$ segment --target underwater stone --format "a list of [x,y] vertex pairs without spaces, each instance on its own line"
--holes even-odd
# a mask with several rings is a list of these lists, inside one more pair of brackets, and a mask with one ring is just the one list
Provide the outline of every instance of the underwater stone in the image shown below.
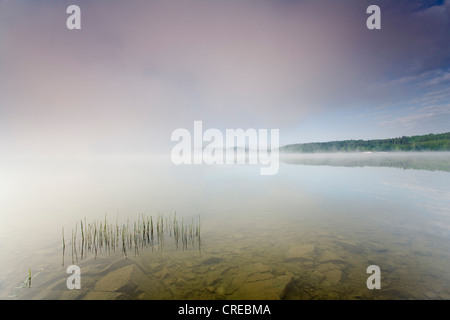
[[129,265],[116,270],[115,270],[107,274],[101,279],[97,283],[94,290],[97,291],[115,292],[119,291],[127,293],[134,290],[138,285],[133,281],[138,275],[135,273],[142,273],[135,265]]
[[313,258],[314,246],[310,244],[305,244],[307,245],[301,245],[291,246],[288,250],[285,255],[285,260],[289,262],[289,261],[306,260],[312,260]]
[[203,265],[208,265],[220,263],[223,259],[218,257],[211,257],[207,259],[202,262]]
[[336,270],[332,270],[328,271],[324,274],[326,278],[324,281],[328,282],[330,285],[334,285],[340,282],[342,274],[342,271],[335,269]]
[[334,253],[329,250],[325,250],[322,254],[320,258],[320,262],[345,262],[341,257]]

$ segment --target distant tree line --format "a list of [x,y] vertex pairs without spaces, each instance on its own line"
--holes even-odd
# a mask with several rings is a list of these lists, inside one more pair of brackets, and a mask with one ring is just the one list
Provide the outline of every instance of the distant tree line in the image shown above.
[[396,138],[371,140],[351,140],[324,142],[307,143],[287,145],[280,148],[281,152],[309,153],[322,152],[363,152],[372,151],[376,152],[399,151],[450,151],[450,132],[445,133],[421,135],[408,137],[404,136]]

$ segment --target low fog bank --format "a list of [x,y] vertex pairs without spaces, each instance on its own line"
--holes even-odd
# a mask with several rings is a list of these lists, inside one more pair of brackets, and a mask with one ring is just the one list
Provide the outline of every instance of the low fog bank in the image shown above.
[[346,153],[340,152],[338,153],[300,153],[294,154],[280,153],[280,161],[285,163],[299,165],[331,166],[352,167],[362,167],[366,166],[377,167],[390,167],[395,168],[450,172],[450,152],[353,152]]

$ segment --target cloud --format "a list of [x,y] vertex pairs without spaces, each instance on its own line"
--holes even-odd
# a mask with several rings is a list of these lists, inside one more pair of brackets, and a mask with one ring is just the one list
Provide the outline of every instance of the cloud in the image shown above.
[[415,92],[418,83],[432,87],[443,84],[449,77],[441,68],[449,64],[448,25],[449,3],[422,7],[418,3],[382,1],[382,30],[370,31],[365,27],[367,2],[359,1],[202,1],[186,0],[160,1],[79,1],[82,12],[82,30],[70,31],[65,28],[65,6],[74,3],[47,1],[2,1],[0,15],[0,107],[2,128],[8,128],[7,139],[19,148],[34,151],[49,150],[89,152],[100,151],[129,152],[152,149],[169,140],[172,129],[192,125],[192,120],[203,120],[206,126],[222,128],[251,127],[276,128],[293,126],[302,122],[310,115],[337,112],[360,106],[395,106],[402,101],[418,98]]

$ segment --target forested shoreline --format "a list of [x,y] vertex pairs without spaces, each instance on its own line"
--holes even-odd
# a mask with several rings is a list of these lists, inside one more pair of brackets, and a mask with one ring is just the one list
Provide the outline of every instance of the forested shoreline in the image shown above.
[[411,137],[405,136],[388,139],[364,140],[350,140],[323,142],[302,143],[287,145],[280,148],[280,152],[293,153],[306,153],[329,152],[371,152],[406,151],[450,151],[450,132],[445,133],[410,136]]

